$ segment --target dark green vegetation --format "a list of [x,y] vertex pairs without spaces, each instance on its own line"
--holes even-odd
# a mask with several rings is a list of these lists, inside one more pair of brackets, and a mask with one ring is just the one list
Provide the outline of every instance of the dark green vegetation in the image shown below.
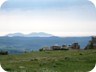
[[91,38],[92,37],[0,37],[0,50],[7,51],[12,54],[15,53],[21,53],[25,51],[30,51],[35,50],[35,51],[40,49],[41,48],[45,46],[49,47],[55,44],[61,45],[65,44],[69,44],[67,45],[74,43],[74,42],[78,42],[79,43],[81,48],[84,48],[88,43]]
[[87,72],[91,70],[92,70],[95,65],[96,61],[96,50],[69,50],[67,51],[40,51],[42,52],[37,51],[33,52],[29,52],[22,54],[5,55],[1,55],[0,58],[0,62],[2,63],[2,67],[6,70],[10,72]]
[[8,55],[8,52],[6,51],[0,51],[0,55]]

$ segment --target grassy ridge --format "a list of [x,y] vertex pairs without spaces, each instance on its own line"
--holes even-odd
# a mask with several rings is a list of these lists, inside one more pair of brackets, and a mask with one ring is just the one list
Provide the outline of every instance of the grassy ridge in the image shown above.
[[0,56],[0,62],[2,63],[2,67],[6,70],[12,72],[86,72],[91,70],[94,66],[96,62],[96,50],[71,50],[67,51],[47,51],[37,52],[33,52],[21,54],[8,55],[4,56]]

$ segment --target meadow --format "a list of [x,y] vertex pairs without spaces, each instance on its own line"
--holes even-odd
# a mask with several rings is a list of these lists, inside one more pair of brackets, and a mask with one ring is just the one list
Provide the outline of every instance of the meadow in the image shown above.
[[96,50],[67,50],[69,51],[60,50],[62,51],[58,50],[56,51],[36,51],[28,52],[21,54],[14,54],[4,55],[0,55],[0,62],[2,65],[3,69],[4,69],[9,72],[87,72],[93,69],[95,65],[96,61]]

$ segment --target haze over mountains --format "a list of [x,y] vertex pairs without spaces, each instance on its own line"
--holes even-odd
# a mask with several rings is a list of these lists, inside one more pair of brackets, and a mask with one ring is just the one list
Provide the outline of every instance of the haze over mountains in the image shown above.
[[25,51],[39,50],[41,48],[45,46],[48,46],[49,47],[56,44],[61,45],[65,44],[69,45],[75,42],[78,42],[80,44],[80,48],[83,49],[88,43],[91,38],[90,36],[82,37],[60,37],[52,35],[47,33],[41,32],[33,32],[35,33],[26,34],[18,33],[8,34],[5,36],[1,36],[0,39],[0,50],[7,51],[12,54],[15,53],[21,53]]
[[55,36],[47,33],[41,32],[34,32],[29,34],[18,33],[8,34],[5,36],[12,37],[50,37]]
[[[0,30],[0,34],[2,34],[4,33],[9,35],[3,36],[5,37],[0,37],[0,50],[7,50],[12,52],[30,50],[28,51],[34,50],[38,50],[43,47],[46,46],[50,47],[51,46],[55,44],[61,45],[64,44],[71,44],[75,42],[77,42],[80,44],[81,48],[83,48],[87,45],[88,41],[92,38],[89,35],[96,35],[96,10],[94,5],[88,0],[8,0],[1,6],[0,13],[0,26],[1,24]],[[88,35],[90,37],[57,37],[57,34],[59,36],[63,36],[67,35],[69,36],[73,36],[75,33],[77,36],[84,35],[82,36],[87,36]],[[21,34],[25,32],[31,34]],[[39,32],[41,33],[31,33],[30,32]],[[20,33],[14,33],[15,32],[22,32]],[[14,34],[8,34],[9,33],[13,33]],[[43,32],[48,32],[46,33],[42,33]],[[47,33],[52,33],[50,34]],[[54,36],[55,34],[56,36]],[[71,32],[73,33],[70,33]]]

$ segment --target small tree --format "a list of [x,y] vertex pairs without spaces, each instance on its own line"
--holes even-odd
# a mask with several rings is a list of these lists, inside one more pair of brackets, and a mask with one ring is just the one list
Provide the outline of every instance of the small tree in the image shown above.
[[41,49],[38,50],[41,51],[45,51],[49,50],[49,47],[45,46],[46,47],[42,47]]

